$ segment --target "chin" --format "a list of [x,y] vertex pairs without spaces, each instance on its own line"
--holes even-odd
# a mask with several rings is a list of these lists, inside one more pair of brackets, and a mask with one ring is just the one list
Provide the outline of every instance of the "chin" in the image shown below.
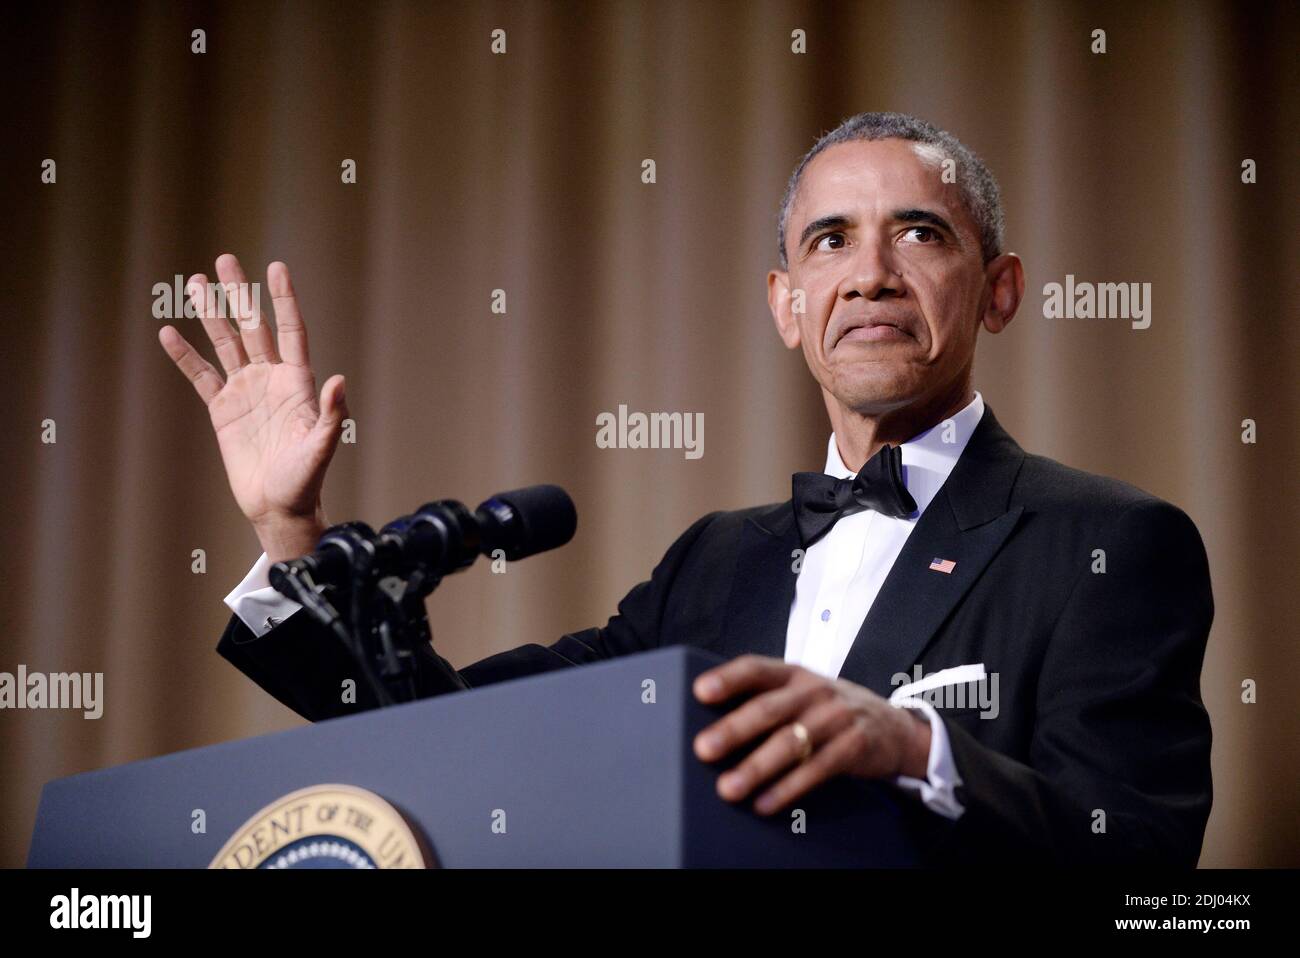
[[840,376],[828,387],[828,391],[845,407],[864,413],[873,413],[906,406],[921,396],[925,391],[912,377],[904,375],[891,375],[882,369],[866,375]]

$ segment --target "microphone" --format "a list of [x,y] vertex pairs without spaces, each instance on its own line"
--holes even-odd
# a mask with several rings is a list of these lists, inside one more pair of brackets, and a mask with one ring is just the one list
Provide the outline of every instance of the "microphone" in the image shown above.
[[549,483],[496,494],[480,505],[477,513],[489,516],[484,522],[486,553],[502,548],[508,561],[523,558],[568,544],[576,531],[577,517],[574,504],[563,488]]
[[479,505],[472,514],[461,504],[453,500],[442,500],[425,504],[413,514],[393,521],[381,530],[376,544],[379,565],[387,572],[420,571],[437,578],[460,570],[471,564],[480,554],[492,556],[499,551],[510,562],[567,544],[575,533],[577,520],[575,506],[566,492],[557,485],[535,485],[494,495]]
[[277,591],[298,601],[301,591],[289,581],[303,577],[315,584],[344,586],[348,584],[353,570],[367,558],[373,557],[376,536],[372,528],[361,522],[350,522],[331,527],[322,537],[312,553],[297,559],[274,563],[269,571],[269,583]]
[[388,524],[377,534],[365,523],[353,522],[329,528],[310,555],[272,565],[269,576],[272,587],[300,604],[343,643],[357,663],[380,706],[416,698],[422,687],[427,695],[469,688],[462,677],[439,655],[421,671],[416,659],[431,642],[423,600],[446,575],[467,568],[480,553],[515,560],[567,544],[576,530],[576,509],[566,492],[556,485],[538,485],[493,495],[472,512],[455,500],[436,500]]
[[270,584],[281,593],[297,600],[301,593],[297,580],[301,577],[318,586],[348,587],[359,567],[368,575],[409,575],[418,572],[434,580],[468,567],[481,553],[490,556],[499,550],[510,562],[567,544],[576,530],[576,508],[567,493],[557,485],[536,485],[493,495],[472,513],[457,500],[440,500],[427,503],[414,513],[392,521],[377,533],[359,521],[330,528],[310,555],[273,565],[269,573]]

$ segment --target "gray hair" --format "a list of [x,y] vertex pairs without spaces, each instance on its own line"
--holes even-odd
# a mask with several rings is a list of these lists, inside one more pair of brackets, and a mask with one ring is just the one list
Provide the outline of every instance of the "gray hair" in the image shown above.
[[778,223],[779,262],[781,269],[788,269],[786,246],[787,222],[803,171],[812,159],[830,146],[851,141],[871,141],[894,138],[936,146],[949,158],[956,161],[957,183],[966,207],[979,229],[981,250],[986,263],[1001,253],[1003,245],[1004,219],[998,185],[990,170],[976,154],[953,135],[913,116],[891,112],[865,112],[851,117],[820,138],[802,158],[790,178],[781,202]]

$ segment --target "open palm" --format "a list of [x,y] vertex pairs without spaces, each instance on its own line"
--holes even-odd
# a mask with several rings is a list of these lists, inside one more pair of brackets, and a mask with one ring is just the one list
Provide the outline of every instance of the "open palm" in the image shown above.
[[326,382],[318,400],[308,352],[307,336],[286,265],[276,262],[268,267],[267,277],[276,316],[276,337],[264,320],[255,322],[246,296],[235,295],[247,281],[236,257],[226,253],[216,261],[219,282],[227,292],[225,311],[202,273],[191,277],[186,286],[225,374],[224,378],[172,325],[160,330],[160,343],[206,404],[232,490],[241,511],[256,527],[276,522],[312,519],[320,514],[320,495],[326,470],[336,448],[346,411],[343,376],[335,375]]

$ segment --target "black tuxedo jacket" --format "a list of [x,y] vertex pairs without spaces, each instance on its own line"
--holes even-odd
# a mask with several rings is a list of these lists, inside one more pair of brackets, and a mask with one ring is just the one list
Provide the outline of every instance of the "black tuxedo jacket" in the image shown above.
[[[1213,608],[1206,554],[1195,526],[1181,510],[1126,484],[1075,470],[1023,451],[987,408],[946,483],[916,524],[855,639],[839,676],[888,697],[896,675],[978,663],[999,676],[997,717],[982,717],[980,708],[940,709],[962,785],[955,792],[967,811],[954,824],[914,803],[917,831],[931,863],[1005,864],[1014,861],[1196,865],[1211,804],[1210,726],[1198,686]],[[793,571],[799,540],[790,500],[779,504],[705,515],[676,539],[648,580],[631,589],[606,625],[491,656],[459,671],[473,687],[681,642],[731,657],[750,652],[782,658],[796,575]],[[342,646],[300,611],[258,639],[233,616],[217,650],[262,687],[307,719],[318,720],[375,706],[358,680],[356,706],[340,704],[341,682],[357,672]],[[445,663],[430,647],[420,667],[430,676]],[[950,574],[929,570],[934,557],[956,562]]]

